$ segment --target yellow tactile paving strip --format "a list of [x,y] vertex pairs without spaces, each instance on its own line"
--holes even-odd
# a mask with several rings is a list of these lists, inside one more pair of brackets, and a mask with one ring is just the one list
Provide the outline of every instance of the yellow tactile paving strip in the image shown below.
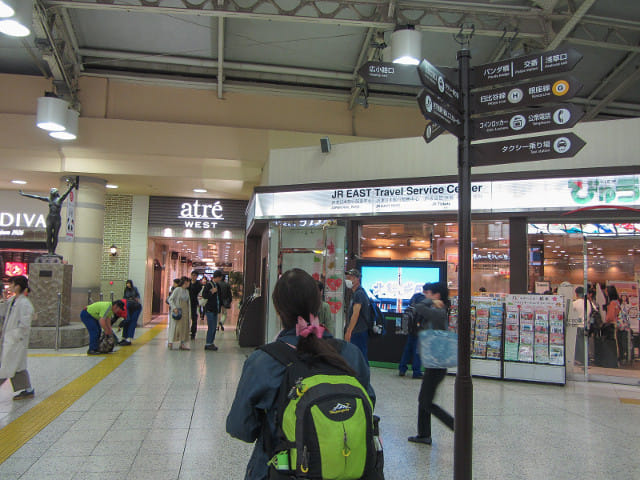
[[[163,326],[156,326],[141,335],[131,347],[121,348],[115,353],[107,355],[95,366],[41,402],[0,430],[0,464],[2,463],[62,413],[77,400],[119,366],[143,345],[151,340],[167,327]],[[56,354],[44,354],[41,356],[56,356]]]
[[623,403],[627,404],[640,405],[640,399],[628,398],[620,398],[620,402]]

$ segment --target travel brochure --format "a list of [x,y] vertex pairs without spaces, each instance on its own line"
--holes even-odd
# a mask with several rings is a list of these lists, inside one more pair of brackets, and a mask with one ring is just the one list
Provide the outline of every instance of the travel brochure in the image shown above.
[[[541,364],[564,365],[564,297],[555,295],[506,295],[506,311],[505,360]],[[515,332],[519,332],[518,336]]]
[[[564,365],[564,297],[555,295],[500,295],[472,297],[471,316],[471,358],[500,360],[503,354],[505,361],[555,365]],[[457,332],[457,298],[454,298],[449,317],[449,329]],[[504,328],[504,354],[502,353],[503,330]]]

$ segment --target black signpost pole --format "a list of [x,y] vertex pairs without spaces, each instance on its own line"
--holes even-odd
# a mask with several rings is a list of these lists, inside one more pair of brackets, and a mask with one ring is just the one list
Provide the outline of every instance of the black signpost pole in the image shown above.
[[459,65],[459,86],[462,99],[463,117],[463,136],[459,139],[458,166],[459,197],[458,218],[459,242],[458,297],[458,363],[455,384],[455,396],[454,407],[455,419],[454,442],[454,480],[472,480],[473,388],[470,367],[470,324],[471,302],[471,145],[470,94],[470,50],[467,42],[457,54]]

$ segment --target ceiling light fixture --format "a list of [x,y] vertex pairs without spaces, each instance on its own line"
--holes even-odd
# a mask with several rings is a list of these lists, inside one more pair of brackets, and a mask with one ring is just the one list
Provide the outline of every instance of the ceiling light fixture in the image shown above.
[[49,133],[50,136],[59,140],[74,140],[77,138],[78,130],[78,123],[79,113],[76,109],[68,108],[66,113],[65,130],[63,131],[53,131]]
[[12,17],[14,15],[15,11],[9,4],[4,1],[0,1],[0,18]]
[[105,188],[111,189],[115,189],[119,188],[118,185],[111,184],[107,184],[106,183]]
[[195,193],[206,193],[207,191],[206,189],[198,188],[194,188],[193,191]]
[[421,48],[422,40],[422,36],[420,32],[415,30],[415,26],[411,25],[396,26],[396,30],[391,34],[391,52],[392,62],[407,65],[418,65],[422,57]]
[[25,37],[31,34],[31,27],[33,15],[33,0],[1,0],[0,5],[3,13],[9,13],[10,9],[13,13],[6,18],[0,20],[0,33],[15,37]]
[[63,131],[66,129],[67,115],[67,111],[69,106],[68,102],[58,97],[51,93],[47,92],[44,97],[39,97],[37,101],[37,116],[36,125],[40,128],[49,131]]
[[23,185],[28,183],[27,182],[23,180],[11,180],[11,183]]

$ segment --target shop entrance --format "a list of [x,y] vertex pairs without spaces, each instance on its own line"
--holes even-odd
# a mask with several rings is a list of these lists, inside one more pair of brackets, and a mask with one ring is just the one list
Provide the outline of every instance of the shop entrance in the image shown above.
[[[148,263],[153,269],[153,274],[147,276],[152,279],[151,289],[153,297],[152,302],[152,314],[158,316],[166,315],[168,311],[167,299],[174,279],[185,276],[189,278],[192,271],[196,271],[198,275],[198,281],[210,280],[215,270],[222,270],[225,275],[224,280],[230,284],[233,297],[232,307],[227,314],[227,326],[235,328],[239,309],[238,304],[242,294],[242,289],[244,261],[244,242],[240,239],[225,238],[209,239],[149,237]],[[199,323],[207,324],[203,319],[199,319]]]
[[606,319],[607,287],[615,287],[621,308],[614,324],[601,329],[591,328],[587,325],[567,327],[567,374],[569,378],[635,384],[640,380],[640,327],[638,311],[638,284],[640,274],[640,224],[529,224],[529,247],[535,260],[529,262],[531,289],[547,289],[553,293],[562,294],[572,302],[576,300],[575,289],[580,286],[587,291],[587,311],[592,310],[592,305],[600,311],[602,319]]

